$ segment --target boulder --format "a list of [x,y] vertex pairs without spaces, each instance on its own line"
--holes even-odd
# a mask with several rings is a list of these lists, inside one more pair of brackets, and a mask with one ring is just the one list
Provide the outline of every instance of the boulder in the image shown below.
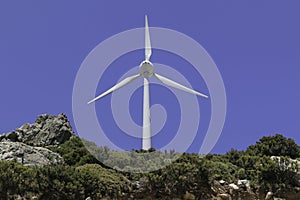
[[274,198],[273,197],[273,193],[269,191],[266,195],[265,200],[273,200]]
[[218,196],[220,200],[230,200],[230,195],[225,193],[221,193],[223,194],[219,194]]
[[0,142],[0,160],[9,161],[15,160],[20,163],[27,166],[41,166],[57,164],[62,163],[64,162],[62,157],[58,154],[53,152],[48,149],[41,147],[33,147],[19,142],[4,141]]
[[195,200],[196,198],[194,194],[190,193],[187,191],[186,192],[184,195],[184,198],[182,199],[187,200]]
[[250,187],[250,181],[248,180],[238,180],[238,183],[236,184],[240,185],[244,185],[248,187]]
[[68,140],[75,135],[69,122],[65,114],[61,114],[57,116],[45,114],[39,116],[33,124],[25,124],[19,128],[14,131],[4,135],[0,135],[0,141],[22,142],[32,146],[41,146],[39,147],[58,145],[63,143]]
[[239,188],[236,184],[232,183],[228,185],[230,186],[229,187],[235,190],[238,190]]

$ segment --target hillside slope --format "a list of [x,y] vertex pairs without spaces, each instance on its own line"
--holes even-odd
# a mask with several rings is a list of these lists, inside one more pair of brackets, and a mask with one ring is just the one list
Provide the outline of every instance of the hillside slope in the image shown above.
[[[290,200],[300,200],[300,194],[300,147],[292,140],[278,134],[261,138],[256,144],[250,146],[244,151],[231,150],[223,155],[215,155],[211,154],[204,156],[185,153],[180,156],[175,151],[163,152],[153,150],[149,152],[132,150],[128,155],[123,152],[112,151],[105,147],[98,147],[91,143],[99,154],[97,159],[86,149],[83,143],[87,142],[77,137],[74,133],[66,116],[61,114],[57,116],[49,115],[40,115],[34,124],[26,124],[12,132],[0,136],[0,199],[208,199],[219,200],[223,199],[234,200],[273,199],[280,198]],[[142,160],[145,166],[152,167],[155,171],[144,173],[138,164],[133,170],[130,163],[137,163],[140,155],[147,155],[151,153],[156,157],[155,163],[147,163],[147,160]],[[163,168],[155,168],[165,161],[169,159],[176,158]],[[109,163],[109,167],[102,163]],[[125,171],[135,171],[131,173]]]

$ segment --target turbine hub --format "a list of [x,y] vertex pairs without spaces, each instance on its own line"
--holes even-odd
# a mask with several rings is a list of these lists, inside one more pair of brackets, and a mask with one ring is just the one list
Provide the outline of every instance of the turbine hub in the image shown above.
[[140,64],[140,73],[143,77],[148,78],[152,76],[154,72],[153,66],[151,62],[146,60],[144,61]]

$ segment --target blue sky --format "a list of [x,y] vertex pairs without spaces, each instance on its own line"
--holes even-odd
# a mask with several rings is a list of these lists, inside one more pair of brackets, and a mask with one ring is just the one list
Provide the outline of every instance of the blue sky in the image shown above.
[[[299,25],[300,13],[300,2],[295,0],[285,1],[274,0],[256,1],[231,0],[225,1],[204,1],[192,0],[187,3],[180,1],[129,1],[67,1],[0,1],[0,102],[0,133],[8,132],[27,122],[32,123],[39,114],[46,113],[53,114],[66,113],[74,127],[72,115],[72,90],[77,71],[88,53],[101,42],[113,35],[126,30],[144,26],[144,15],[148,14],[150,26],[169,28],[184,33],[201,44],[215,61],[223,78],[227,96],[227,116],[222,134],[213,151],[217,153],[222,153],[232,148],[244,149],[249,145],[254,143],[262,136],[280,133],[295,140],[300,145],[300,125],[299,121],[300,107],[300,95],[299,91],[300,81],[300,29]],[[153,50],[153,60],[172,65],[185,62],[177,57],[161,51]],[[126,64],[130,67],[141,62],[143,53],[138,51],[116,60],[112,65]],[[137,90],[131,102],[137,104],[141,98],[141,90]],[[101,92],[111,86],[109,82],[101,81],[107,85],[100,85],[97,91]],[[170,131],[175,128],[177,119],[171,118],[168,126]],[[199,146],[199,142],[195,142],[189,150],[197,152]],[[191,83],[199,80],[190,73]],[[133,118],[139,123],[138,113],[133,114]],[[198,141],[204,136],[199,132]],[[170,138],[164,137],[162,141],[166,142]],[[160,92],[167,89],[161,88],[156,92]],[[101,102],[96,106],[101,110]],[[174,100],[171,93],[168,98]],[[210,105],[203,102],[205,108]],[[111,70],[117,68],[112,66]],[[131,143],[137,145],[136,141]],[[159,99],[152,99],[159,102]]]

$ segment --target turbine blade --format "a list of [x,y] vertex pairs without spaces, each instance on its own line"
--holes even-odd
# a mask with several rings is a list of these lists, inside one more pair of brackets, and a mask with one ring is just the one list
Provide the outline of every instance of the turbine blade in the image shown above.
[[169,86],[182,90],[186,92],[200,96],[206,98],[208,98],[208,96],[191,89],[180,84],[167,78],[157,74],[154,74],[154,78],[155,77],[163,83]]
[[112,87],[108,90],[95,98],[88,102],[88,104],[89,104],[96,101],[101,98],[111,93],[112,92],[117,90],[133,81],[142,76],[139,74],[137,75],[131,76],[126,78]]
[[148,24],[148,19],[146,14],[145,17],[145,58],[148,62],[150,58],[152,53],[151,47],[150,36]]

